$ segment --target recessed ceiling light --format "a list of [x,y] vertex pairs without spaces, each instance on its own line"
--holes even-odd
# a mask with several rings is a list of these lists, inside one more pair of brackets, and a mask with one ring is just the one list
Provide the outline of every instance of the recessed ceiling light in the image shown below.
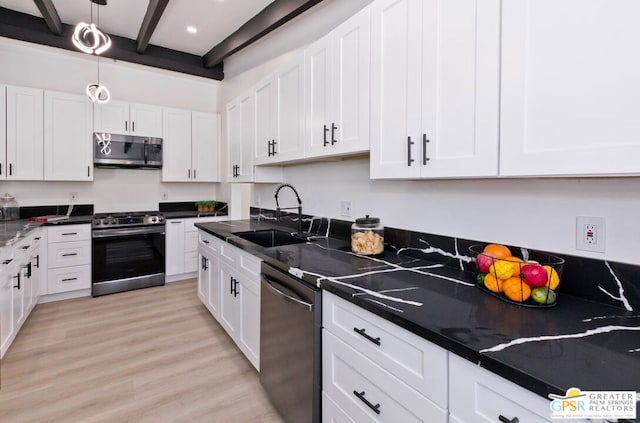
[[198,33],[197,32],[197,28],[193,26],[187,26],[186,28],[187,32],[191,33],[192,34]]

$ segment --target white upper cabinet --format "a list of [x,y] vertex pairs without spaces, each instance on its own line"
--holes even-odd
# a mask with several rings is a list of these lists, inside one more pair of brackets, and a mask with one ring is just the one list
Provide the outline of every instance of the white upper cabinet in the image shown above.
[[619,175],[640,173],[640,120],[637,113],[637,103],[640,96],[640,62],[636,53],[640,30],[637,18],[640,14],[640,3],[632,0],[599,1],[558,0],[514,0],[503,3],[500,174],[507,176],[563,175]]
[[30,88],[8,86],[6,92],[6,141],[7,169],[2,171],[7,172],[7,180],[43,180],[43,135],[44,131],[43,112],[43,90]]
[[304,97],[304,56],[300,55],[288,63],[272,76],[255,87],[255,133],[256,137],[254,163],[259,164],[275,163],[302,159],[304,155],[304,130],[305,120]]
[[141,104],[136,104],[112,100],[107,103],[99,104],[95,103],[95,124],[94,128],[95,132],[100,132],[153,137],[162,137],[162,109],[160,106]]
[[219,173],[219,115],[178,109],[163,108],[163,159],[162,178],[163,182],[215,182],[220,180]]
[[305,142],[305,157],[316,157],[369,151],[370,35],[370,7],[367,7],[305,50],[305,99],[307,118]]
[[227,138],[229,159],[227,169],[227,182],[261,182],[272,183],[283,182],[283,173],[281,167],[254,167],[254,153],[256,145],[256,123],[255,114],[256,110],[254,89],[227,103]]
[[473,1],[427,0],[378,0],[372,4],[371,53],[371,178],[411,178],[496,176],[498,171],[499,81],[500,25],[500,0]]
[[62,181],[93,181],[93,153],[92,148],[93,106],[91,101],[84,95],[45,91],[44,96],[44,179]]
[[0,84],[0,179],[6,179],[8,172],[8,168],[6,160],[6,86]]

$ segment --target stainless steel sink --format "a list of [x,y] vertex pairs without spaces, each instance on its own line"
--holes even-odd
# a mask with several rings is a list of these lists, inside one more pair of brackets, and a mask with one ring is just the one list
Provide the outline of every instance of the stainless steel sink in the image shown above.
[[301,238],[290,233],[273,229],[266,230],[262,230],[237,232],[231,234],[251,242],[267,248],[272,247],[303,243],[307,242],[307,239]]

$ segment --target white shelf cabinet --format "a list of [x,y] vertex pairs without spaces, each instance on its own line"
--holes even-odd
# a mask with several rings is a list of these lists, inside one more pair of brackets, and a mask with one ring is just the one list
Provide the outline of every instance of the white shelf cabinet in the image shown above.
[[371,169],[371,178],[417,178],[498,176],[500,28],[500,0],[458,3],[443,0],[378,0],[372,4],[371,53]]
[[304,157],[304,131],[305,119],[304,96],[304,55],[300,54],[294,59],[288,62],[273,75],[257,85],[255,89],[255,145],[254,164],[258,165],[299,160]]
[[631,1],[608,2],[605,8],[600,1],[589,0],[576,3],[572,1],[540,2],[524,0],[503,2],[502,48],[500,174],[506,176],[626,175],[640,173],[640,121],[637,117],[637,100],[640,96],[640,59],[633,53],[637,48],[635,41],[640,38],[640,29],[635,18],[640,14],[640,3]]
[[355,15],[305,50],[305,105],[306,113],[305,158],[367,152],[369,148],[370,66],[370,6]]
[[255,182],[278,183],[283,181],[283,172],[281,167],[254,167],[253,158],[256,141],[255,98],[253,89],[228,103],[226,107],[227,117],[227,135],[228,151],[227,182]]
[[242,250],[216,238],[201,230],[199,234],[199,262],[201,267],[199,273],[199,298],[229,335],[254,367],[259,371],[260,327],[260,272],[261,260],[254,256]]
[[6,91],[6,168],[4,171],[8,180],[43,180],[43,162],[44,158],[43,149],[44,126],[43,111],[43,90],[31,88],[7,86]]
[[44,179],[56,181],[93,181],[93,154],[91,141],[93,129],[93,103],[84,95],[80,95],[49,91],[45,91],[44,96]]
[[94,131],[99,132],[152,137],[162,137],[162,108],[156,105],[138,104],[112,100],[107,103],[99,104],[95,102],[94,107],[95,118],[94,127]]
[[215,182],[220,181],[219,170],[219,159],[220,119],[219,115],[197,112],[181,109],[163,108],[163,159],[162,178],[163,182]]

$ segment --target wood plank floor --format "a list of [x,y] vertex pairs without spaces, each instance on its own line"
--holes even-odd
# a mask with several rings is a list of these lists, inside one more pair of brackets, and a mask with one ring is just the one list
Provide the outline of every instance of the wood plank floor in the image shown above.
[[1,363],[0,423],[61,422],[68,423],[127,422],[179,423],[188,422],[251,422],[282,423],[281,419],[268,400],[258,378],[258,374],[215,320],[197,298],[195,279],[163,286],[93,298],[83,298],[37,305]]

